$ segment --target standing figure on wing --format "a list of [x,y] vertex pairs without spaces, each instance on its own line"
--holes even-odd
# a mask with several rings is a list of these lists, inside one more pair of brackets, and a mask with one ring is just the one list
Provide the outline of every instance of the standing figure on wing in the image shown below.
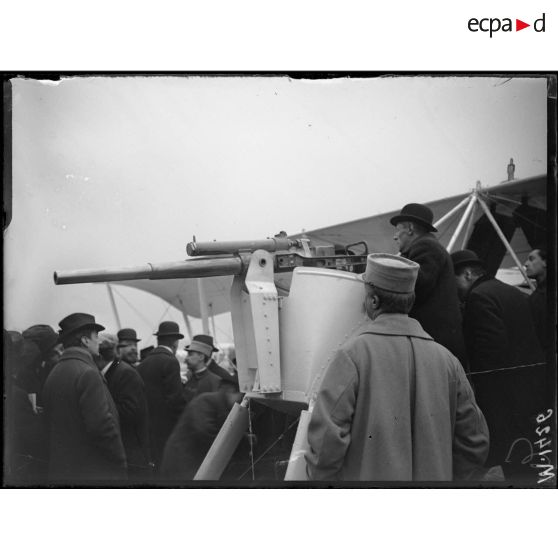
[[409,314],[410,317],[415,318],[433,339],[447,348],[466,366],[465,348],[462,331],[461,315],[451,259],[447,251],[433,235],[438,230],[432,225],[433,213],[427,206],[414,203],[405,205],[399,215],[392,217],[390,223],[395,226],[394,239],[399,248],[400,255],[420,265],[415,288],[415,302]]
[[306,455],[308,476],[312,480],[377,481],[450,481],[456,479],[474,479],[482,476],[489,443],[488,430],[482,413],[476,403],[471,387],[457,358],[444,347],[433,340],[417,321],[407,316],[415,298],[414,289],[420,265],[401,257],[385,254],[370,254],[367,259],[366,271],[363,276],[365,305],[370,320],[336,352],[324,375],[322,384],[318,392],[308,431],[309,451]]

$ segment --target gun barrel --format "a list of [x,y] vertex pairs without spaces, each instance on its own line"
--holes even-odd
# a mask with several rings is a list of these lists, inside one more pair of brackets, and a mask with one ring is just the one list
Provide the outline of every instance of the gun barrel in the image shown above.
[[140,279],[157,279],[190,278],[235,275],[241,273],[244,265],[241,257],[237,256],[209,258],[201,258],[182,261],[154,264],[149,263],[143,266],[102,269],[89,269],[54,272],[54,284],[59,285],[98,282],[121,281]]
[[278,251],[287,251],[292,247],[298,245],[297,241],[284,236],[259,240],[235,241],[213,241],[199,242],[195,241],[187,243],[187,253],[191,256],[201,256],[223,254],[234,254],[240,252],[254,252],[255,250],[262,249],[272,253]]

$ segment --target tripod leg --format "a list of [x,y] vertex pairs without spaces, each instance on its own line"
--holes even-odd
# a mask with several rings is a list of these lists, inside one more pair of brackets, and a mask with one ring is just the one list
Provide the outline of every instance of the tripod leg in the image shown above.
[[248,427],[248,410],[243,401],[241,405],[235,403],[196,474],[193,480],[218,480],[221,476]]
[[305,454],[308,449],[307,435],[309,422],[311,417],[311,411],[302,410],[297,430],[284,480],[289,481],[301,481],[308,480],[306,473],[306,467]]

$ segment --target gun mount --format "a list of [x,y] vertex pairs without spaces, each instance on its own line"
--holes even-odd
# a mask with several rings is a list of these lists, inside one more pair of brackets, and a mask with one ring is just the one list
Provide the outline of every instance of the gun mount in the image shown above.
[[[187,245],[187,254],[196,256],[184,261],[125,268],[54,272],[56,285],[138,279],[192,278],[230,275],[234,276],[230,294],[232,320],[240,390],[245,394],[243,402],[235,405],[196,475],[195,480],[218,480],[247,427],[248,402],[253,399],[289,414],[301,415],[285,480],[305,480],[304,453],[309,414],[324,371],[334,352],[365,320],[362,282],[357,274],[364,271],[367,254],[354,255],[348,248],[302,238],[292,239],[282,233],[276,237],[259,241],[227,242],[192,242]],[[284,287],[284,276],[288,276],[288,289]],[[286,296],[279,296],[277,285]]]

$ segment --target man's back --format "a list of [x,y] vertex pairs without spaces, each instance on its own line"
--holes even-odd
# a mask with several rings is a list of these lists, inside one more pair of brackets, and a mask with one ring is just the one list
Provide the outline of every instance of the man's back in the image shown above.
[[464,314],[464,329],[468,355],[472,371],[490,370],[540,362],[544,359],[535,331],[527,297],[517,289],[496,279],[484,276],[478,279],[473,285],[467,297]]
[[148,415],[147,402],[143,380],[136,369],[125,362],[115,359],[104,376],[119,413],[122,438],[126,452],[129,470],[131,472],[146,472],[150,460],[148,426]]
[[457,359],[447,350],[433,341],[416,321],[401,314],[383,314],[373,322],[369,322],[360,334],[350,340],[336,354],[325,375],[312,416],[308,436],[312,452],[307,456],[309,473],[314,480],[326,479],[382,481],[445,480],[471,478],[481,469],[488,451],[488,433],[485,421],[474,400],[471,388]]
[[420,265],[415,289],[416,299],[409,316],[418,320],[427,333],[431,335],[435,341],[449,349],[461,362],[465,363],[465,347],[463,337],[458,295],[451,258],[447,251],[432,234],[427,234],[414,241],[402,255]]
[[107,388],[91,357],[85,350],[78,348],[70,348],[65,350],[59,362],[53,369],[46,382],[44,392],[44,403],[49,435],[50,455],[49,477],[52,481],[93,480],[115,480],[125,478],[126,461],[119,429],[117,413]]
[[152,457],[157,465],[160,461],[165,443],[184,407],[185,403],[182,392],[182,385],[180,377],[180,366],[174,354],[165,347],[159,346],[148,354],[138,367],[138,371],[144,382],[148,406],[150,438]]

